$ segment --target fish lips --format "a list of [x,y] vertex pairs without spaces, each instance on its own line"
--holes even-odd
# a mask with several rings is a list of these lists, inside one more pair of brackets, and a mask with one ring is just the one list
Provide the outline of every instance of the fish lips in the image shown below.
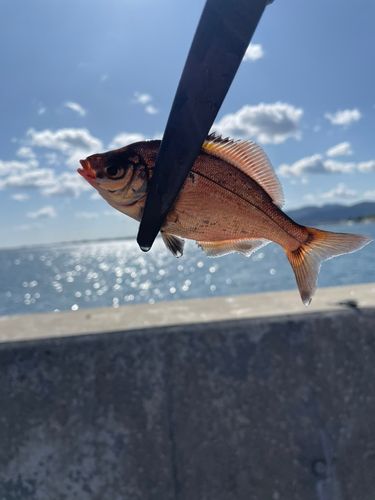
[[77,169],[77,172],[83,177],[92,185],[95,181],[96,177],[97,177],[95,172],[92,168],[89,161],[87,160],[80,160],[80,163],[83,168],[81,168]]

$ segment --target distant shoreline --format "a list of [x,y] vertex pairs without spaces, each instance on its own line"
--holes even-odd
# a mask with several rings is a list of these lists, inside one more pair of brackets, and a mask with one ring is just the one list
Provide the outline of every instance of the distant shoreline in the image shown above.
[[66,246],[71,245],[76,245],[92,243],[103,243],[108,242],[133,240],[136,239],[136,235],[132,236],[116,237],[110,238],[88,239],[81,240],[61,241],[48,243],[44,243],[29,245],[23,245],[16,247],[4,247],[0,248],[0,251],[16,250],[23,249],[28,249],[44,247],[58,245],[62,245]]
[[[132,236],[116,237],[111,238],[89,239],[79,240],[63,241],[52,243],[44,243],[29,245],[24,245],[16,247],[6,247],[0,248],[0,251],[4,251],[24,249],[29,249],[52,246],[55,245],[62,245],[66,246],[73,245],[79,245],[93,243],[118,242],[124,241],[135,240],[137,235]],[[316,225],[323,226],[335,224],[340,225],[347,225],[351,223],[375,223],[375,213],[374,215],[353,217],[351,218],[338,220],[326,221],[313,221],[308,223],[302,222],[303,224],[308,225]],[[301,223],[299,220],[295,222]],[[157,238],[160,238],[159,234]]]
[[305,225],[333,225],[331,224],[340,225],[347,225],[351,223],[370,223],[375,222],[375,215],[371,215],[369,216],[361,216],[338,220],[324,221],[320,221],[318,220],[306,223],[307,224],[303,223]]

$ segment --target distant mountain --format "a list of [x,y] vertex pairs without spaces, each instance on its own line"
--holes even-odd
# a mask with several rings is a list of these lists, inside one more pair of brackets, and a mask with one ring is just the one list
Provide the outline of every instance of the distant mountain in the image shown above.
[[375,202],[364,202],[352,206],[336,205],[325,205],[320,207],[314,206],[309,206],[294,210],[286,211],[287,215],[297,222],[304,224],[325,223],[342,221],[346,220],[371,216],[375,216]]

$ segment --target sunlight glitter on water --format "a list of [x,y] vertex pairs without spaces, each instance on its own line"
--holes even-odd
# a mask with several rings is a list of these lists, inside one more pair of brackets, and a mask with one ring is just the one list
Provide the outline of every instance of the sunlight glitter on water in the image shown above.
[[[248,259],[235,253],[216,259],[208,259],[192,242],[186,241],[185,255],[179,259],[173,258],[159,238],[149,253],[141,253],[135,241],[121,241],[58,245],[0,251],[0,268],[2,279],[0,285],[0,315],[67,310],[107,306],[116,308],[122,305],[138,303],[154,303],[159,301],[282,290],[295,288],[294,275],[281,248],[276,245],[269,245]],[[354,254],[340,257],[323,264],[319,285],[326,286],[375,281],[375,259],[372,244],[360,251],[360,259]],[[359,224],[348,227],[336,226],[329,229],[375,236],[375,224]]]

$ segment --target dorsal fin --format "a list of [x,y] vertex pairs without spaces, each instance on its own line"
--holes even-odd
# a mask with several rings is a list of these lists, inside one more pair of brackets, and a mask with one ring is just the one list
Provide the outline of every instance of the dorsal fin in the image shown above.
[[235,141],[228,138],[223,139],[212,132],[207,138],[202,147],[202,149],[227,162],[239,169],[250,177],[255,181],[269,194],[276,205],[281,208],[284,202],[283,190],[270,161],[264,151],[259,145],[252,141]]

